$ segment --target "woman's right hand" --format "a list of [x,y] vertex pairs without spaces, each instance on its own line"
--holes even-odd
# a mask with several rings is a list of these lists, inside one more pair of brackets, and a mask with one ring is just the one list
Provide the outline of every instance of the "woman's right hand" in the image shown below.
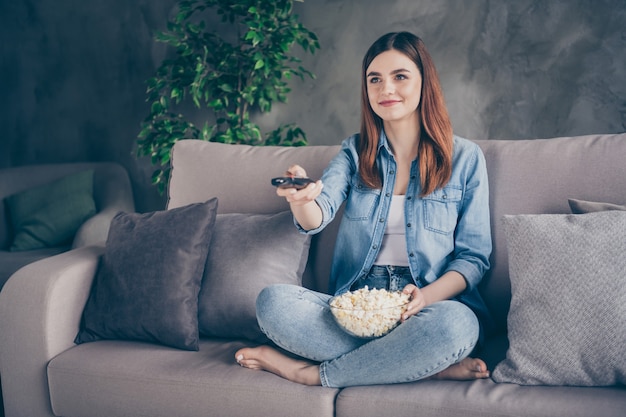
[[[286,198],[290,205],[291,210],[296,220],[304,230],[312,230],[318,228],[322,223],[322,211],[314,200],[320,195],[323,188],[323,183],[319,180],[316,182],[308,185],[299,191],[294,188],[277,188],[276,193],[280,196]],[[287,171],[285,175],[295,177],[307,177],[306,171],[298,165],[292,165]]]
[[[277,188],[276,191],[277,195],[285,198],[289,202],[291,206],[303,206],[314,201],[321,193],[323,185],[320,179],[316,182],[308,185],[304,188],[300,190],[296,190],[295,188]],[[293,165],[286,171],[285,175],[291,177],[307,177],[306,171],[300,165]]]

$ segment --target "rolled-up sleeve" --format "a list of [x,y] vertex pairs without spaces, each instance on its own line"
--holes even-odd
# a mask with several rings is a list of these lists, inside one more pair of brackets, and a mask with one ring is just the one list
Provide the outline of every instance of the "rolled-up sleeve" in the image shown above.
[[492,248],[489,203],[489,188],[485,158],[479,147],[475,146],[473,155],[467,167],[466,185],[459,214],[458,222],[455,234],[455,246],[453,258],[447,267],[445,271],[457,271],[463,275],[467,283],[467,291],[474,290],[490,266],[489,259]]

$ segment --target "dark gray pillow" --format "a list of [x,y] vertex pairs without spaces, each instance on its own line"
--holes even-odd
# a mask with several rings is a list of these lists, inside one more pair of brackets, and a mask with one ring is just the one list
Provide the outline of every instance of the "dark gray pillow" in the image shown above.
[[259,328],[256,318],[256,299],[261,290],[270,284],[281,283],[301,285],[301,278],[307,261],[310,238],[296,231],[290,211],[272,215],[252,214],[221,214],[217,216],[213,238],[206,265],[199,298],[199,326],[201,334],[214,337],[243,338],[259,341],[267,340]]
[[624,275],[626,268],[626,211],[606,211],[579,215],[520,215],[503,217],[507,237],[512,297],[508,321],[508,333],[510,344],[506,358],[495,367],[492,378],[497,382],[508,382],[526,385],[554,385],[605,386],[626,383],[626,290]]
[[573,214],[583,214],[592,212],[605,211],[613,210],[626,211],[626,206],[603,202],[596,202],[583,200],[573,199],[568,199],[568,203]]
[[119,339],[152,342],[187,350],[198,350],[198,295],[216,215],[217,199],[212,199],[204,203],[197,203],[173,209],[143,214],[135,213],[119,213],[112,220],[105,250],[82,317],[81,327],[75,342],[80,343],[106,339]]

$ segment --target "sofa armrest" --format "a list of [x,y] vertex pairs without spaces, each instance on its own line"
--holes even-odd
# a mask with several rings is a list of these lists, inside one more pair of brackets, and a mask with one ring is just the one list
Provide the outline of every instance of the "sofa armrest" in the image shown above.
[[105,210],[99,212],[90,218],[84,223],[80,227],[76,233],[72,245],[72,249],[93,245],[105,246],[111,222],[114,216],[121,211],[128,212],[133,212],[135,208],[131,209],[114,207],[110,207]]
[[24,267],[13,274],[0,293],[0,371],[6,416],[53,416],[50,403],[46,368],[49,361],[60,353],[74,346],[74,339],[78,331],[82,314],[104,247],[100,246],[88,246],[35,262]]
[[94,177],[94,199],[99,212],[85,222],[79,229],[74,238],[72,245],[73,249],[80,247],[91,245],[101,245],[106,241],[111,221],[114,216],[121,211],[126,212],[135,212],[134,200],[131,183],[126,171],[122,166],[112,163],[102,163],[95,166]]

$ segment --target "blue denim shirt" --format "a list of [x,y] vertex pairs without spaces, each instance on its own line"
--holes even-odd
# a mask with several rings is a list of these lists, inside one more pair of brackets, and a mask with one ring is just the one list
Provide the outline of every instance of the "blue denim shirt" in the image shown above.
[[[406,235],[410,270],[416,285],[422,287],[434,281],[444,273],[453,270],[462,274],[467,284],[466,290],[456,298],[474,310],[482,321],[489,316],[477,289],[478,284],[489,267],[489,258],[492,246],[491,239],[489,205],[489,191],[485,159],[479,147],[471,141],[454,136],[453,173],[446,186],[420,198],[420,182],[417,161],[412,162],[405,202]],[[324,171],[322,178],[324,189],[316,201],[323,213],[323,221],[319,228],[306,232],[311,234],[319,232],[334,219],[341,205],[345,202],[345,207],[338,233],[331,271],[329,292],[338,294],[347,291],[356,280],[367,274],[377,257],[384,235],[396,178],[396,163],[384,132],[379,141],[377,164],[382,174],[383,184],[381,189],[372,189],[363,184],[358,173],[357,134],[343,141],[341,150]]]

